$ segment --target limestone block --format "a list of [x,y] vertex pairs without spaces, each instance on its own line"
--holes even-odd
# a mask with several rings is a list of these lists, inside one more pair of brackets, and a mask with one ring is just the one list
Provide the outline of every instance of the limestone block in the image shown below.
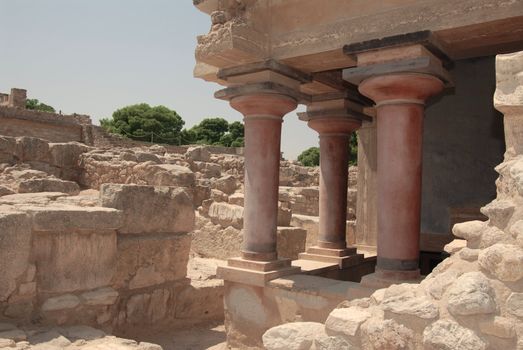
[[515,239],[517,244],[522,248],[523,248],[523,220],[520,220],[516,222],[511,226],[510,231],[512,235]]
[[231,226],[240,230],[243,226],[243,207],[238,206],[225,203],[213,202],[210,206],[208,215],[213,223],[221,225],[224,228]]
[[515,330],[515,324],[514,320],[498,316],[496,316],[491,320],[479,322],[479,327],[482,333],[494,336],[500,338],[512,338],[516,335]]
[[393,285],[386,289],[381,305],[383,310],[387,313],[384,313],[392,318],[408,321],[415,323],[421,321],[429,321],[439,317],[439,312],[438,305],[433,302],[429,297],[422,295],[416,295],[415,290],[415,285],[409,284],[402,284],[398,285]]
[[281,325],[270,329],[262,335],[263,344],[267,350],[309,350],[311,347],[315,338],[320,335],[324,334],[324,327],[322,324],[313,322],[297,322],[295,323],[290,323]]
[[192,200],[185,190],[180,188],[164,187],[158,187],[139,185],[107,184],[103,184],[100,191],[100,204],[105,207],[120,209],[123,213],[123,224],[119,229],[119,233],[132,234],[172,232],[180,233],[193,231],[194,223],[194,210]]
[[277,227],[277,252],[279,257],[292,259],[293,260],[298,259],[298,254],[305,251],[305,246],[307,235],[307,231],[303,229],[295,227]]
[[197,215],[197,221],[196,228],[191,234],[192,237],[191,250],[199,255],[211,258],[224,259],[234,257],[239,255],[241,244],[243,239],[241,231],[231,226],[227,227],[224,229],[219,225],[214,225],[211,221],[204,217]]
[[280,204],[278,207],[277,225],[280,226],[290,226],[292,218],[292,210],[283,207],[280,202]]
[[224,292],[223,281],[216,279],[202,280],[192,280],[190,284],[184,287],[177,296],[175,315],[177,319],[200,320],[223,320],[224,314],[223,298]]
[[194,161],[191,165],[191,170],[195,171],[193,172],[198,172],[202,174],[204,178],[219,178],[221,175],[222,171],[222,167],[218,164],[214,163],[204,162]]
[[486,249],[481,251],[478,258],[479,266],[485,271],[492,274],[501,281],[510,282],[514,282],[523,278],[523,249],[514,245],[504,244],[496,244]]
[[472,249],[465,247],[459,253],[460,258],[467,261],[474,261],[478,259],[479,254],[480,250],[478,249]]
[[84,144],[77,142],[71,142],[67,143],[49,143],[49,161],[51,165],[61,168],[75,168],[79,167],[80,155],[87,152],[92,149]]
[[229,204],[241,206],[243,207],[244,205],[244,194],[242,193],[236,192],[238,193],[234,193],[229,196],[228,199]]
[[113,305],[120,294],[115,290],[113,288],[107,287],[84,293],[81,296],[84,304],[92,306],[107,305]]
[[67,294],[61,296],[50,298],[45,301],[42,306],[42,311],[46,312],[53,311],[57,311],[69,309],[73,309],[80,305],[80,299],[72,294]]
[[211,191],[211,195],[210,199],[211,199],[216,202],[227,202],[228,200],[228,195],[221,191],[216,189],[212,189]]
[[150,153],[142,152],[136,152],[135,154],[137,162],[152,162],[158,164],[162,163],[160,159],[155,155]]
[[115,272],[116,266],[116,230],[86,229],[84,230],[62,230],[42,232],[35,232],[33,242],[33,252],[37,267],[36,279],[39,291],[57,293],[88,290],[109,285]]
[[445,292],[455,281],[460,275],[459,271],[454,270],[450,270],[436,275],[431,275],[426,278],[421,284],[424,288],[433,298],[438,300],[442,298]]
[[142,181],[152,186],[163,186],[186,187],[193,187],[195,180],[195,174],[188,168],[174,164],[155,164],[151,162],[146,162],[135,165],[132,169],[134,179]]
[[510,53],[512,54],[496,55],[496,80],[497,88],[494,97],[494,104],[497,109],[504,113],[511,113],[514,111],[519,111],[523,103],[523,79],[520,74],[523,70],[523,52]]
[[444,247],[444,251],[452,255],[458,252],[462,249],[466,247],[467,243],[466,240],[458,239],[456,239],[451,242],[445,245]]
[[311,246],[316,244],[318,235],[319,227],[319,217],[315,216],[309,216],[305,215],[293,214],[291,221],[291,226],[303,228],[303,229],[307,230],[307,235],[306,246],[307,248]]
[[354,348],[341,338],[337,337],[325,336],[318,336],[314,341],[315,350],[350,350]]
[[31,225],[29,217],[25,214],[20,212],[0,212],[0,301],[6,301],[9,296],[14,292],[17,287],[17,281],[26,271],[29,267],[29,259],[31,248]]
[[208,186],[198,184],[194,186],[193,191],[193,204],[195,208],[197,208],[202,205],[202,201],[209,199],[211,195],[211,188]]
[[325,323],[325,330],[328,335],[334,336],[341,335],[349,338],[357,336],[361,324],[371,317],[370,312],[359,307],[350,307],[348,308],[341,308],[333,310],[329,315]]
[[483,232],[479,246],[480,250],[491,246],[497,243],[513,244],[515,241],[513,237],[510,234],[503,231],[494,226],[488,226]]
[[148,234],[143,236],[137,235],[127,235],[118,237],[117,267],[115,278],[113,282],[116,288],[126,287],[133,289],[157,285],[169,281],[174,281],[182,279],[186,276],[191,239],[190,235],[184,234]]
[[378,349],[382,350],[393,349],[402,349],[406,350],[415,349],[414,340],[413,341],[414,335],[412,330],[392,320],[384,320],[373,318],[371,318],[361,326],[361,340],[363,349]]
[[153,324],[172,316],[172,311],[174,307],[174,301],[172,297],[174,293],[172,289],[166,289],[162,288],[155,290],[151,293],[133,295],[128,301],[126,305],[126,310],[127,322],[131,324]]
[[45,162],[49,160],[49,145],[47,141],[41,139],[30,137],[17,137],[16,140],[18,148],[22,150],[22,155],[21,160],[26,161],[41,161]]
[[479,244],[483,230],[486,228],[487,224],[486,222],[476,220],[457,224],[453,226],[452,231],[453,234],[458,237],[467,240],[469,248],[476,248]]
[[507,308],[508,312],[512,314],[521,318],[523,318],[523,293],[519,293],[513,292],[515,293],[511,293],[511,294],[507,300]]
[[505,229],[515,209],[515,204],[510,200],[495,200],[485,206],[481,208],[481,212],[485,215],[490,218],[490,223],[495,226],[502,230]]
[[43,179],[33,179],[25,180],[19,183],[18,188],[19,193],[49,192],[59,192],[66,193],[72,195],[77,195],[80,191],[80,187],[76,182],[70,181],[66,181],[59,179],[50,177]]
[[211,154],[207,148],[202,146],[198,146],[196,147],[192,147],[188,148],[185,154],[185,159],[195,161],[210,162],[211,157]]
[[4,186],[0,185],[0,197],[3,196],[14,194],[15,192],[8,188]]
[[12,163],[17,159],[21,159],[22,155],[17,146],[16,139],[11,137],[4,136],[0,136],[0,163]]
[[495,312],[497,307],[495,299],[495,293],[488,279],[480,272],[468,272],[458,278],[449,290],[448,309],[452,314],[466,316],[470,315],[487,314]]
[[213,187],[229,195],[230,194],[234,193],[238,187],[238,185],[237,181],[235,177],[231,175],[226,175],[218,179],[213,182]]
[[484,350],[487,348],[487,344],[482,340],[471,330],[463,327],[451,320],[439,320],[426,328],[423,333],[423,341],[424,349],[431,350]]

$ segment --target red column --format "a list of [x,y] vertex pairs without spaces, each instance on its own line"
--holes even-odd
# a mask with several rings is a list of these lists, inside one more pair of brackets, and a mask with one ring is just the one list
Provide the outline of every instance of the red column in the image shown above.
[[244,211],[244,233],[242,251],[242,257],[249,260],[266,261],[272,261],[277,259],[276,249],[280,152],[281,130],[283,116],[296,108],[297,102],[292,98],[278,94],[254,94],[233,98],[229,104],[244,115],[245,129],[245,188]]
[[415,279],[419,277],[418,263],[419,253],[422,158],[422,142],[424,107],[427,98],[442,91],[443,87],[442,81],[429,74],[401,73],[368,78],[360,84],[359,89],[362,94],[372,99],[376,104],[378,121],[377,125],[378,183],[378,259],[376,272],[378,277],[400,280]]
[[349,139],[352,132],[361,126],[361,121],[347,118],[319,118],[308,121],[308,125],[319,133],[320,149],[319,228],[317,246],[321,248],[332,249],[346,249],[347,188],[348,184]]

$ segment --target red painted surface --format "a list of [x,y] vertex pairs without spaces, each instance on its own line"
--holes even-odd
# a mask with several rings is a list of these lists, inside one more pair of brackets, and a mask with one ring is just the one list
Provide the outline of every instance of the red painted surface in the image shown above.
[[374,77],[365,80],[359,87],[360,93],[376,101],[378,124],[377,135],[378,171],[378,268],[386,270],[416,270],[419,253],[421,196],[422,150],[424,103],[427,98],[440,92],[443,88],[443,83],[435,77],[424,74],[405,73]]
[[245,129],[245,188],[244,211],[244,233],[242,251],[243,257],[247,259],[265,261],[275,260],[277,257],[276,250],[278,202],[279,172],[281,129],[283,116],[296,108],[297,104],[295,100],[287,96],[275,94],[260,94],[243,96],[232,99],[230,105],[244,115]]
[[333,249],[346,249],[346,227],[347,205],[348,171],[348,146],[350,134],[361,126],[361,122],[353,119],[345,118],[319,118],[309,121],[308,125],[319,133],[320,143],[320,166],[319,227],[317,247]]

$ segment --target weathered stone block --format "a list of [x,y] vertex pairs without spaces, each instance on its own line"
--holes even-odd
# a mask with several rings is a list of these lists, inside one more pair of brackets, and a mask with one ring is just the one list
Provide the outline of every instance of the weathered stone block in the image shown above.
[[202,281],[194,280],[182,290],[177,296],[175,315],[177,319],[208,320],[223,320],[224,314],[223,300],[224,292],[223,281],[216,279]]
[[496,309],[495,293],[488,279],[480,272],[470,272],[464,274],[457,279],[449,291],[448,309],[452,314],[465,316],[469,315],[488,314],[493,313]]
[[31,179],[25,180],[19,183],[18,188],[18,192],[21,193],[49,192],[59,192],[74,195],[78,194],[80,191],[80,187],[76,182],[70,181],[65,181],[60,179],[54,178],[47,178],[43,179]]
[[100,204],[105,207],[120,209],[123,213],[123,225],[119,228],[119,232],[129,234],[158,233],[172,232],[179,233],[192,231],[194,224],[194,209],[191,197],[187,193],[185,189],[169,187],[157,187],[141,185],[103,184],[100,191]]
[[307,235],[307,231],[304,229],[296,227],[277,227],[277,248],[278,256],[283,258],[298,259],[298,254],[305,251],[305,246]]
[[46,232],[35,232],[33,243],[33,252],[37,267],[36,277],[39,291],[45,292],[56,293],[90,290],[109,285],[115,272],[116,266],[116,230],[91,229],[83,230],[56,231]]
[[423,333],[423,341],[424,349],[431,350],[449,349],[472,350],[483,350],[487,348],[485,342],[481,339],[471,330],[463,327],[451,320],[439,320],[426,328]]
[[25,213],[17,212],[0,212],[0,301],[6,301],[9,296],[14,292],[17,286],[17,279],[23,275],[29,267],[29,259],[31,248],[31,225],[29,217]]
[[118,236],[117,270],[114,281],[114,285],[118,288],[125,288],[134,289],[152,286],[164,283],[168,281],[174,281],[182,279],[186,276],[191,239],[190,235],[184,234],[146,234],[148,235]]
[[230,226],[240,229],[243,227],[243,207],[221,202],[214,202],[210,205],[208,214],[214,224],[219,224],[224,228]]
[[270,329],[263,334],[263,344],[267,350],[303,350],[310,349],[313,344],[314,339],[318,336],[324,334],[324,327],[322,324],[313,322],[298,322],[294,323],[290,323],[281,325]]
[[514,245],[506,244],[496,244],[480,252],[478,258],[479,266],[485,271],[492,274],[502,281],[509,282],[514,282],[523,278],[523,249]]

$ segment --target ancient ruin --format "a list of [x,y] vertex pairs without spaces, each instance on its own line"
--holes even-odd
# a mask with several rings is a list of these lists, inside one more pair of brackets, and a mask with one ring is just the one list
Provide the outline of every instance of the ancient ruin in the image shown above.
[[[17,87],[0,96],[0,349],[115,349],[162,350],[195,349],[341,350],[346,349],[523,349],[523,50],[523,2],[503,0],[406,0],[381,2],[333,0],[193,0],[195,7],[210,16],[211,30],[197,39],[195,77],[223,85],[214,95],[244,115],[245,147],[177,146],[139,142],[105,132],[85,115],[42,112],[26,109],[26,91]],[[320,167],[309,167],[281,158],[282,121],[300,105],[307,107],[298,117],[319,135]],[[354,132],[358,137],[358,166],[349,168],[348,140]],[[204,346],[200,329],[216,328],[223,339]],[[173,337],[189,330],[192,345],[172,345]]]

